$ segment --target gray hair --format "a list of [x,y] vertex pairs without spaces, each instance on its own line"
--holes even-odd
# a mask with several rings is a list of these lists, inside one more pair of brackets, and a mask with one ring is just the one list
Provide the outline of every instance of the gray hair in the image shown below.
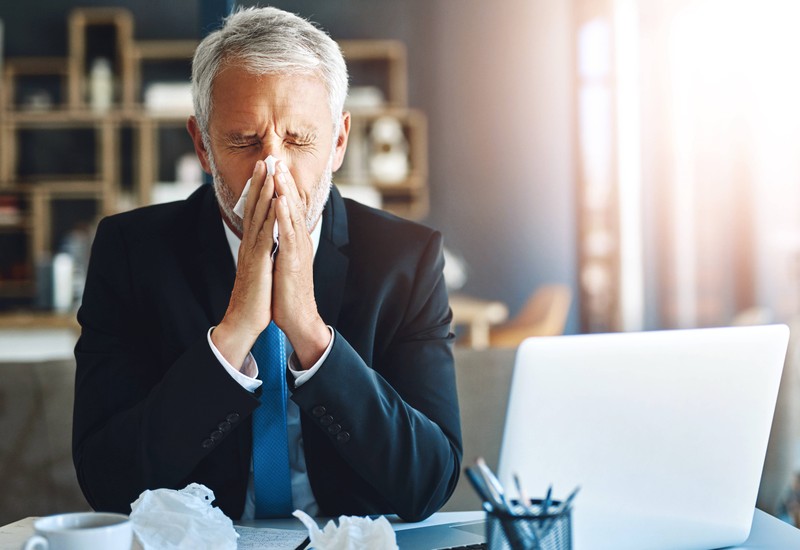
[[195,115],[204,140],[208,145],[208,134],[212,105],[211,97],[214,80],[226,61],[236,60],[248,71],[258,75],[273,74],[298,74],[319,76],[327,89],[335,136],[338,131],[348,87],[348,76],[344,59],[338,44],[325,33],[310,22],[294,14],[270,7],[240,9],[225,18],[222,28],[205,37],[195,51],[192,66],[192,91]]

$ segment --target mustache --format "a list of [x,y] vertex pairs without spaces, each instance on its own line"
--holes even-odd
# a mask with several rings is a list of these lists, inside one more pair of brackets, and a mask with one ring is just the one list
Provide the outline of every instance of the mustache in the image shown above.
[[[320,178],[308,193],[305,206],[306,229],[310,233],[316,224],[322,213],[329,197],[332,184],[332,166],[334,158],[332,154]],[[243,233],[243,219],[234,212],[234,207],[238,199],[219,171],[209,150],[208,159],[212,174],[214,190],[219,205],[228,221],[239,233]]]

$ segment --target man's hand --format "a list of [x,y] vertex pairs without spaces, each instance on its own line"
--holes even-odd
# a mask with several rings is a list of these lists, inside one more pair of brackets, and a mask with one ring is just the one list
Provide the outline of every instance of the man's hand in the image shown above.
[[238,256],[238,265],[233,290],[224,318],[211,334],[213,343],[230,364],[237,368],[242,365],[257,337],[267,326],[272,319],[273,265],[270,258],[273,244],[272,233],[276,217],[274,177],[268,177],[265,162],[260,160],[256,163],[252,176],[250,189],[244,212],[243,233]]
[[285,163],[281,161],[277,166],[276,182],[278,198],[274,207],[278,219],[280,245],[275,264],[272,303],[272,312],[275,323],[281,328],[291,343],[303,369],[308,369],[321,357],[330,342],[331,334],[318,312],[314,295],[313,278],[313,246],[306,223],[306,203]]

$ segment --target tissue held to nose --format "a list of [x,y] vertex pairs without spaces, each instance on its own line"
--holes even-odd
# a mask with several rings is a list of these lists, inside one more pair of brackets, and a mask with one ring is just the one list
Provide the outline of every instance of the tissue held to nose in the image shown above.
[[[234,213],[242,219],[244,216],[244,209],[249,192],[252,178],[248,179],[240,197],[233,209]],[[267,171],[267,176],[274,176],[276,172],[276,163],[278,159],[270,154],[265,160]],[[279,245],[279,230],[277,220],[276,220],[273,226],[273,241],[274,245],[271,257],[273,261]]]
[[[240,218],[244,218],[244,210],[251,184],[252,178],[248,179],[240,197],[233,209],[233,210]],[[270,154],[265,160],[267,168],[267,176],[273,176],[276,171],[276,163],[278,159]]]

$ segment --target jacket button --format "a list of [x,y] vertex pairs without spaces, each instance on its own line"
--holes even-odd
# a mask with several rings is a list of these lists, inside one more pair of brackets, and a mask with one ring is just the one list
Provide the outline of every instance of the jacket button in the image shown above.
[[312,410],[312,414],[315,418],[319,418],[323,416],[326,412],[326,408],[325,407],[321,405],[316,405]]
[[230,430],[232,426],[230,422],[226,421],[222,421],[218,426],[218,429],[223,432],[226,432]]
[[227,422],[231,423],[235,423],[240,419],[240,415],[237,413],[231,413],[227,415],[226,420]]
[[339,432],[336,437],[337,441],[344,443],[348,442],[350,440],[350,436],[349,432],[345,431]]
[[331,415],[327,415],[320,419],[320,422],[322,426],[328,426],[333,423],[334,419]]
[[215,442],[210,439],[207,439],[202,442],[202,447],[206,449],[211,447],[214,443]]
[[329,434],[334,435],[338,434],[342,429],[341,425],[337,424],[333,424],[329,426],[328,426],[327,430]]

